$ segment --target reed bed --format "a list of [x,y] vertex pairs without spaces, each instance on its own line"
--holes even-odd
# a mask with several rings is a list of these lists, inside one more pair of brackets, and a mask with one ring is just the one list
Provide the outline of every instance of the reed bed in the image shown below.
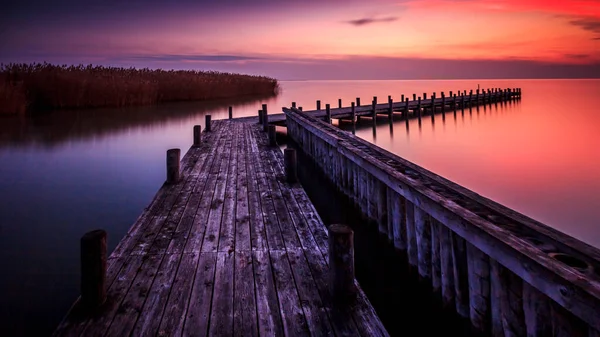
[[39,110],[107,107],[118,107],[155,104],[173,101],[201,101],[253,95],[277,95],[279,88],[277,80],[267,77],[208,71],[159,70],[81,65],[76,66],[58,65],[35,63],[37,64],[16,64],[0,65],[0,114],[15,114]]

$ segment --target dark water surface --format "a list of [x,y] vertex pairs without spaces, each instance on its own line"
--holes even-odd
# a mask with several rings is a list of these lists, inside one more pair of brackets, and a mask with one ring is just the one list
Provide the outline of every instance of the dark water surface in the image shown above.
[[1,316],[3,335],[49,334],[77,297],[79,278],[79,239],[83,233],[96,228],[105,228],[109,235],[109,251],[113,249],[157,191],[165,178],[165,151],[178,146],[185,153],[192,141],[192,125],[204,123],[204,115],[209,112],[214,119],[227,118],[227,106],[234,105],[234,116],[254,115],[262,103],[268,103],[271,114],[295,101],[306,110],[315,108],[315,99],[337,106],[337,99],[342,98],[345,106],[359,95],[364,105],[377,95],[382,102],[392,95],[465,90],[492,87],[522,87],[524,99],[512,104],[458,113],[456,118],[448,113],[445,120],[424,118],[420,128],[416,120],[410,122],[408,131],[403,121],[381,122],[374,128],[367,124],[357,130],[357,135],[481,194],[597,247],[600,247],[600,199],[596,196],[600,188],[600,95],[600,80],[508,80],[503,81],[354,81],[282,82],[284,92],[276,98],[200,103],[186,103],[123,109],[106,109],[75,112],[57,112],[31,118],[0,118],[0,267],[4,274],[0,279]]

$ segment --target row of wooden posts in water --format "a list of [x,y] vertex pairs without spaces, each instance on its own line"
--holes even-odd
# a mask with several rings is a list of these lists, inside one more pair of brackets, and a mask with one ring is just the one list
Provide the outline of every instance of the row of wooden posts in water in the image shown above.
[[495,336],[600,336],[600,251],[582,242],[472,192],[338,128],[328,122],[327,118],[319,119],[294,108],[283,108],[287,118],[288,135],[299,148],[313,159],[327,177],[349,198],[365,217],[396,249],[407,257],[408,263],[444,306],[469,319],[475,332]]

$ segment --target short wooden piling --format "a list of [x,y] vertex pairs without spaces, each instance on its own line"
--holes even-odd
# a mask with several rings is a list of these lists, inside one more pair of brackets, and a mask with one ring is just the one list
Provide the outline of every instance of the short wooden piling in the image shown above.
[[200,146],[201,142],[201,126],[199,125],[195,125],[193,128],[193,145],[197,147],[198,146]]
[[356,109],[355,104],[353,101],[351,104],[351,116],[352,124],[355,125],[356,121]]
[[292,108],[296,108],[296,102],[292,102]]
[[441,110],[443,114],[445,111],[445,93],[443,92],[441,93],[442,101]]
[[403,116],[405,120],[407,126],[408,126],[409,112],[409,101],[408,96],[405,100],[405,104],[404,113],[403,111],[404,116]]
[[356,288],[354,282],[355,277],[354,262],[354,252],[353,231],[349,226],[340,224],[333,224],[328,227],[329,235],[328,239],[329,247],[330,286],[331,294],[336,301],[346,301],[351,299],[356,293]]
[[376,120],[376,107],[377,103],[376,98],[375,96],[372,102],[372,112],[373,124],[375,124]]
[[421,122],[421,97],[418,97],[418,104],[417,108],[418,118],[419,122]]
[[268,115],[267,104],[262,104],[263,118],[263,131],[266,132],[268,131]]
[[230,105],[228,108],[228,115],[229,119],[232,119],[233,117],[232,111],[232,107]]
[[284,166],[287,183],[297,183],[297,159],[296,150],[292,148],[285,148],[284,151]]
[[401,102],[404,102],[404,98],[405,96],[403,93],[401,96]]
[[360,106],[360,97],[357,97],[356,100],[356,105],[357,107]]
[[276,126],[274,125],[268,125],[268,137],[270,146],[277,146],[276,133]]
[[388,96],[388,116],[390,120],[390,122],[392,121],[393,113],[393,101],[391,96]]
[[331,123],[332,121],[331,115],[331,111],[330,104],[327,104],[325,105],[326,109],[326,121],[327,123]]
[[321,110],[321,102],[322,101],[318,100],[316,102],[316,110]]
[[178,182],[180,178],[180,157],[181,153],[180,149],[167,149],[166,162],[167,173],[166,182],[169,184]]
[[258,124],[261,125],[263,124],[263,112],[260,108],[258,111]]
[[338,100],[338,108],[342,108],[342,100],[340,97]]
[[93,309],[103,304],[106,299],[106,280],[107,258],[107,233],[103,230],[93,230],[83,235],[80,240],[81,285],[81,302],[86,309]]
[[416,94],[413,94],[413,101],[416,101],[417,99],[417,98]]
[[205,116],[205,129],[207,132],[211,132],[211,116],[210,114]]

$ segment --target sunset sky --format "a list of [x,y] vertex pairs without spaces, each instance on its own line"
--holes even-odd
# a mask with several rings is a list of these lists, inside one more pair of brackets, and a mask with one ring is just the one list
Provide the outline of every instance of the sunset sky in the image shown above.
[[360,79],[530,77],[600,77],[600,0],[477,0],[413,0],[327,1],[305,0],[299,1],[265,0],[177,1],[134,0],[125,2],[110,0],[72,1],[8,0],[14,3],[0,13],[0,63],[43,61],[55,63],[81,63],[158,68],[207,69],[271,75],[281,79]]

